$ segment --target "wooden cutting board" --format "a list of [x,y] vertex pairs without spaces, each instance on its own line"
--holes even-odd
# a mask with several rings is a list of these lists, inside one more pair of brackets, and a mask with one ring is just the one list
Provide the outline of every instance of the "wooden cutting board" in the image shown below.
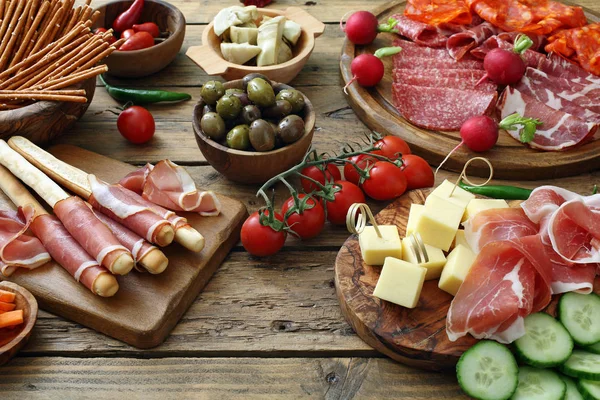
[[[133,271],[129,274],[118,278],[120,289],[113,298],[103,298],[94,295],[86,288],[77,282],[56,263],[52,262],[33,271],[18,271],[8,279],[28,289],[37,299],[41,308],[74,321],[139,348],[150,348],[162,343],[209,280],[232,248],[238,242],[241,226],[247,215],[246,207],[239,201],[219,195],[223,213],[217,217],[202,217],[195,213],[182,213],[194,228],[204,235],[206,240],[205,248],[199,253],[194,253],[176,244],[162,249],[169,260],[169,266],[163,274],[155,275]],[[93,174],[108,182],[116,182],[136,167],[71,145],[59,145],[49,149],[55,156],[76,167]],[[0,207],[14,206],[0,191]]]
[[[426,281],[416,308],[410,309],[373,297],[373,292],[380,275],[381,266],[369,266],[363,262],[357,236],[352,234],[341,248],[335,261],[335,283],[337,296],[343,313],[346,319],[361,339],[377,350],[395,360],[416,367],[434,370],[442,370],[454,368],[461,354],[478,341],[469,335],[454,342],[449,341],[446,332],[446,315],[453,297],[447,293],[438,288],[438,279]],[[404,238],[411,203],[423,204],[431,189],[411,191],[398,199],[375,216],[378,224],[398,226],[400,236]],[[554,314],[558,295],[545,311]],[[600,277],[596,277],[595,292],[600,294]]]
[[[415,126],[403,118],[393,105],[392,92],[392,74],[393,64],[391,56],[383,59],[386,71],[383,81],[373,89],[367,89],[353,83],[348,89],[348,101],[358,116],[370,129],[379,133],[397,135],[410,144],[413,152],[423,157],[432,165],[437,166],[443,159],[461,140],[458,132],[446,132],[426,130]],[[520,143],[502,131],[497,145],[491,150],[482,154],[494,164],[495,178],[504,179],[532,180],[557,178],[576,175],[600,168],[600,141],[596,140],[582,146],[562,152],[546,152],[531,149]],[[367,52],[373,54],[378,48],[390,46],[397,35],[382,32],[372,44],[365,46],[356,46],[346,39],[344,43],[340,63],[342,78],[345,84],[351,80],[350,64],[356,55]],[[443,167],[449,170],[460,172],[466,162],[476,154],[462,146]],[[392,14],[403,13],[406,1],[389,3],[374,11],[380,22],[385,22]],[[489,173],[487,166],[473,166],[473,174],[487,178]],[[588,10],[584,10],[590,22],[600,22],[600,15]]]

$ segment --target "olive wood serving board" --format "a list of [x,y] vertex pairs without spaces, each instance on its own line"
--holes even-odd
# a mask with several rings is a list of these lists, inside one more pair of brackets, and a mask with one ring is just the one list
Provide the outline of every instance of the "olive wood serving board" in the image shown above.
[[[401,363],[430,370],[442,370],[454,368],[461,354],[478,341],[469,335],[454,342],[449,341],[446,331],[446,315],[453,297],[438,288],[438,279],[425,281],[418,304],[413,310],[374,297],[373,292],[380,275],[381,266],[370,266],[363,262],[357,235],[352,235],[346,241],[339,251],[335,263],[335,285],[342,312],[349,323],[361,339],[378,351]],[[397,225],[401,237],[405,236],[410,207],[412,203],[423,204],[430,190],[411,190],[374,216],[379,225]],[[558,296],[554,296],[552,302],[545,311],[554,314]],[[600,294],[600,277],[596,277],[595,292]]]
[[[118,278],[120,289],[113,298],[103,298],[95,295],[74,280],[72,276],[53,261],[33,271],[17,271],[8,279],[26,288],[35,295],[41,308],[86,326],[139,348],[150,348],[162,343],[212,276],[234,245],[238,242],[241,226],[247,215],[246,207],[237,200],[219,195],[223,213],[217,217],[202,217],[196,213],[182,213],[194,228],[205,236],[205,248],[199,253],[194,253],[176,244],[162,249],[169,260],[169,265],[164,273],[157,275],[133,271],[129,274]],[[116,182],[136,167],[71,145],[59,145],[51,148],[50,152],[60,159],[76,167],[93,174],[108,182]],[[0,207],[15,207],[0,191]]]
[[[386,71],[382,81],[375,88],[367,89],[355,83],[348,87],[348,99],[349,103],[360,119],[372,130],[380,133],[397,135],[409,143],[413,152],[425,158],[430,164],[437,166],[452,149],[459,144],[461,140],[459,132],[432,131],[420,128],[405,120],[394,106],[392,95],[392,74],[393,64],[391,56],[383,59]],[[501,131],[497,145],[491,150],[482,154],[494,164],[495,177],[501,179],[533,180],[557,178],[576,175],[600,168],[600,141],[596,140],[562,152],[548,152],[531,149],[512,138],[505,131]],[[344,41],[340,62],[341,75],[344,85],[352,79],[350,65],[355,56],[364,53],[373,53],[379,48],[391,46],[394,39],[399,38],[396,34],[380,33],[372,44],[364,46],[356,46],[348,40]],[[460,172],[466,162],[475,155],[463,145],[445,164],[444,168],[453,171]],[[389,3],[373,11],[381,23],[385,22],[391,15],[404,12],[406,1]],[[473,166],[473,174],[487,178],[489,171],[486,166]],[[600,22],[600,14],[584,9],[589,22]]]

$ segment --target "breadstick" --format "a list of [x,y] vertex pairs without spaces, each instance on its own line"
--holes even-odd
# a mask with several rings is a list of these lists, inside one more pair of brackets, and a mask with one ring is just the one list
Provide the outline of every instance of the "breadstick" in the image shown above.
[[4,38],[9,25],[11,19],[18,2],[18,1],[14,0],[9,3],[7,10],[6,8],[6,10],[2,20],[2,24],[0,26],[0,38]]
[[[26,23],[29,12],[33,2],[27,1],[23,15],[19,18],[16,26],[10,38],[10,39],[5,47],[0,47],[0,70],[4,69],[8,62],[13,50],[14,46]],[[21,0],[24,2],[27,0]]]
[[0,94],[0,101],[13,100],[38,100],[57,101],[74,102],[79,103],[83,103],[87,102],[87,98],[82,96],[57,95],[53,94],[46,94],[42,91],[38,94],[21,94],[17,92],[14,94]]
[[32,50],[34,53],[45,46],[49,41],[50,36],[54,30],[56,26],[57,21],[62,17],[62,13],[64,9],[61,7],[58,12],[53,15],[47,28],[42,30],[43,32],[38,39]]
[[86,71],[82,71],[72,75],[55,80],[50,81],[39,87],[42,90],[48,89],[51,90],[67,87],[86,80],[98,75],[99,75],[108,71],[108,67],[106,65],[102,65]]
[[28,30],[25,36],[17,53],[10,63],[9,68],[11,68],[22,60],[25,54],[27,49],[30,45],[35,33],[41,22],[49,7],[49,2],[44,2]]

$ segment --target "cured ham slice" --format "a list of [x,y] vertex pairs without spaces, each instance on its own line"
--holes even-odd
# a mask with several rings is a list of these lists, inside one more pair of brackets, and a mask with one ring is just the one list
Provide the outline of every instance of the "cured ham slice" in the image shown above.
[[220,202],[212,191],[199,191],[196,187],[195,183],[186,170],[168,160],[162,160],[154,166],[148,164],[143,168],[128,175],[119,182],[122,186],[142,195],[146,200],[171,210],[197,212],[204,216],[217,216],[220,212]]
[[437,87],[472,90],[491,93],[497,91],[497,86],[491,82],[484,82],[478,85],[478,81],[484,76],[485,72],[481,70],[431,70],[423,71],[404,69],[395,69],[393,73],[395,82],[409,85],[436,88]]
[[391,18],[395,19],[397,22],[393,29],[396,33],[409,39],[420,45],[431,47],[441,47],[445,46],[447,39],[444,35],[440,34],[435,27],[421,22],[415,21],[401,14],[396,14],[391,16]]
[[46,250],[40,241],[35,237],[31,236],[26,233],[34,217],[35,211],[32,205],[26,205],[17,212],[12,210],[0,210],[0,271],[3,275],[8,277],[19,267],[31,270],[40,267],[51,260],[50,254]]
[[439,130],[458,130],[467,119],[473,116],[487,114],[493,110],[497,97],[497,93],[485,93],[473,90],[463,90],[447,88],[428,88],[396,83],[393,86],[393,96],[395,104],[402,116],[415,125],[428,129]]
[[[471,50],[470,54],[476,58],[483,60],[489,51],[496,48],[500,48],[509,51],[513,51],[513,43],[502,39],[499,34],[498,36],[493,36],[489,38],[479,46]],[[522,53],[522,56],[527,66],[536,68],[540,62],[546,58],[542,53],[529,49]]]
[[472,49],[482,43],[488,38],[498,33],[498,29],[488,22],[484,22],[484,23],[459,33],[457,33],[449,37],[446,43],[446,47],[451,57],[457,60],[461,59]]
[[538,65],[537,68],[549,75],[567,79],[583,85],[592,85],[597,88],[600,87],[600,77],[589,73],[576,64],[555,54],[551,54],[546,58],[542,59]]
[[553,250],[552,246],[545,245],[546,255],[550,261],[552,281],[551,284],[552,294],[557,294],[575,291],[579,293],[586,294],[592,293],[597,266],[596,264],[578,265],[565,261],[560,255]]
[[466,69],[483,70],[483,62],[476,60],[469,60],[465,59],[458,61],[451,59],[442,59],[430,57],[420,57],[416,56],[408,57],[403,57],[402,52],[394,56],[394,68],[401,69],[416,69],[420,70],[427,69]]
[[564,203],[571,200],[582,198],[579,194],[558,187],[550,186],[540,186],[532,191],[532,192],[527,200],[521,203],[521,207],[529,219],[535,223],[541,223],[550,216]]
[[[501,113],[501,119],[515,113],[527,117],[535,118],[542,121],[542,125],[538,126],[533,141],[529,143],[530,147],[546,150],[562,150],[584,142],[592,138],[598,127],[597,124],[586,122],[570,114],[561,111],[555,110],[514,88],[507,87],[503,93],[499,101],[498,107]],[[519,140],[521,129],[507,131],[514,139]]]

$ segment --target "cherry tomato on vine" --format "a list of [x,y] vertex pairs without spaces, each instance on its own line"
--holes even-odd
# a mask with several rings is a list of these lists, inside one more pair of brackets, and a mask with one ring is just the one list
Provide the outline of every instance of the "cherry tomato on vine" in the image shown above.
[[[365,169],[379,160],[375,157],[364,154],[360,154],[350,158],[350,161],[355,162],[360,169]],[[360,176],[355,167],[351,163],[346,163],[343,170],[344,172],[344,179],[353,183],[357,186],[359,184]],[[380,150],[376,150],[371,153],[380,155],[384,155]]]
[[116,123],[119,131],[126,139],[135,144],[142,144],[150,140],[153,136],[155,132],[155,122],[151,113],[143,107],[137,106],[131,106],[120,113]]
[[407,143],[402,139],[396,136],[386,136],[376,142],[375,142],[374,146],[381,149],[382,154],[388,158],[393,161],[398,159],[399,155],[404,155],[411,154],[411,151]]
[[421,188],[432,187],[435,181],[435,177],[433,171],[427,162],[422,157],[410,154],[402,157],[403,164],[402,168],[406,176],[407,182],[407,186],[409,190]]
[[[244,223],[241,230],[241,240],[244,247],[250,254],[261,257],[275,254],[283,247],[287,234],[285,231],[275,231],[271,226],[263,226],[260,222],[259,212],[255,211]],[[283,217],[279,214],[275,212],[275,218],[280,221],[283,221]],[[265,214],[268,215],[268,210],[264,210]]]
[[362,187],[366,194],[370,197],[376,200],[390,200],[400,196],[407,190],[407,180],[404,172],[393,163],[382,161],[378,161],[369,171],[369,178],[363,182]]
[[335,200],[331,202],[326,202],[327,214],[327,218],[331,223],[339,225],[344,225],[346,220],[346,214],[353,203],[365,203],[365,198],[364,194],[358,186],[351,182],[338,180],[334,182],[340,185],[341,189],[334,194]]
[[[318,235],[323,229],[325,222],[325,212],[323,206],[310,197],[306,202],[307,206],[302,213],[294,212],[287,218],[287,224],[302,240],[312,238]],[[290,209],[295,206],[293,195],[283,205],[281,213],[285,216]],[[298,197],[302,200],[308,196],[304,194],[299,194]]]
[[[323,172],[318,166],[311,166],[304,168],[301,172],[301,174],[313,179],[324,185],[326,181],[336,181],[341,179],[341,175],[340,171],[336,165],[332,164],[328,164]],[[306,193],[310,193],[316,190],[319,190],[320,188],[312,182],[305,178],[301,178],[301,184],[303,189]]]

